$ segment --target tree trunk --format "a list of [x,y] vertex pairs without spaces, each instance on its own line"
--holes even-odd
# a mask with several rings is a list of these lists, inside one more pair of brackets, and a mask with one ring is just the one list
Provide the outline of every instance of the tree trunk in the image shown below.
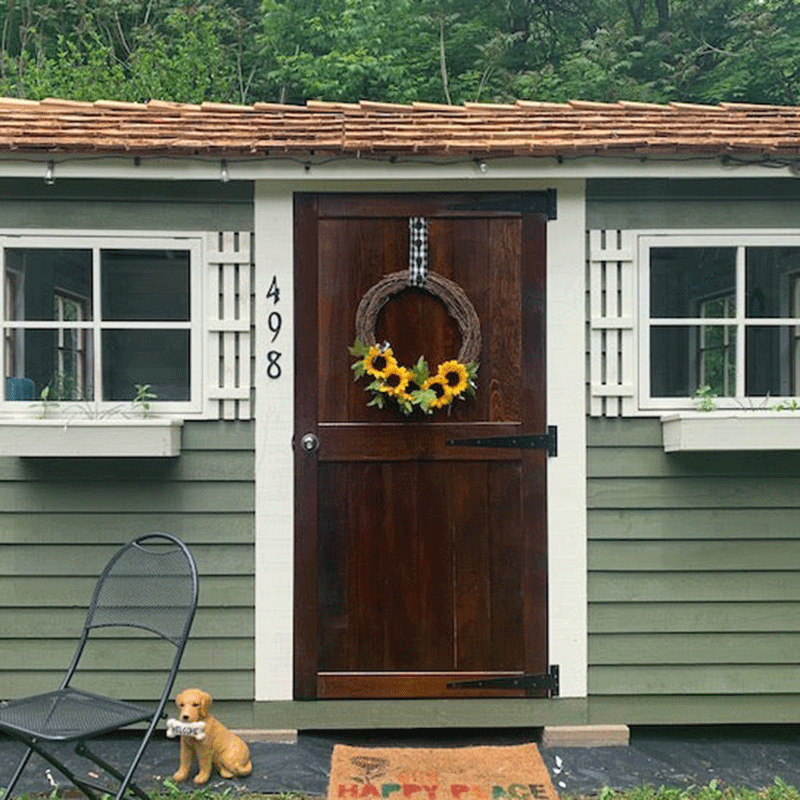
[[658,22],[657,29],[659,33],[667,30],[669,26],[670,18],[669,0],[654,0],[654,4],[658,15]]
[[449,91],[448,82],[448,76],[446,59],[445,40],[444,28],[445,26],[444,14],[439,20],[440,38],[440,69],[444,95],[447,104],[451,105],[452,103]]
[[632,32],[634,36],[641,36],[643,32],[644,0],[626,0],[626,4],[632,23]]

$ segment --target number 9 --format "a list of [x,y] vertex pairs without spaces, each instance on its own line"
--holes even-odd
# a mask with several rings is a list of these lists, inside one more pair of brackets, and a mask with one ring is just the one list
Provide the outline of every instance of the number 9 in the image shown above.
[[282,318],[280,313],[276,311],[272,311],[268,316],[267,324],[270,331],[273,334],[271,342],[274,342],[279,334],[282,324]]

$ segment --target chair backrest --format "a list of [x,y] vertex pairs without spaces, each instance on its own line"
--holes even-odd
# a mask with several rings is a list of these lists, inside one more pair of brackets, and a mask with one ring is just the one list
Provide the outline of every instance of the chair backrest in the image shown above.
[[186,545],[169,533],[149,533],[137,537],[119,549],[108,563],[97,581],[87,614],[83,630],[72,660],[62,679],[61,688],[70,686],[92,632],[98,629],[129,628],[150,632],[175,647],[171,663],[162,664],[168,673],[159,704],[159,714],[163,707],[174,682],[186,644],[198,601],[198,575],[195,560]]
[[197,568],[192,554],[180,540],[170,534],[160,533],[149,533],[138,537],[122,547],[110,560],[97,582],[87,614],[85,629],[108,627],[131,627],[147,630],[160,636],[179,647],[185,642],[195,613],[198,594]]

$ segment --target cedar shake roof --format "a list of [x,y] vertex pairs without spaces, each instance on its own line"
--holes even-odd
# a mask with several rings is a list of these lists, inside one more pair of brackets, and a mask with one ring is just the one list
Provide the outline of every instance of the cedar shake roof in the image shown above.
[[249,107],[210,103],[195,105],[153,101],[143,104],[102,101],[90,103],[48,99],[37,102],[0,97],[0,153],[37,154],[75,153],[179,156],[256,157],[285,154],[404,156],[414,155],[441,156],[605,156],[645,154],[793,158],[800,155],[800,108],[729,103],[712,106],[673,103],[666,105],[626,102],[602,103],[573,101],[563,104],[520,101],[512,105],[467,104],[452,106],[418,103],[403,105],[362,101],[357,104],[310,102],[304,106],[258,103]]

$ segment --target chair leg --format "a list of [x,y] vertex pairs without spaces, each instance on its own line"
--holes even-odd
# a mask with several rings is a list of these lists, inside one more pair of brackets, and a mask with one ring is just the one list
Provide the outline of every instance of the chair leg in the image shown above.
[[126,774],[119,787],[115,800],[122,800],[126,790],[129,788],[136,793],[140,800],[150,800],[147,794],[142,791],[133,781],[133,776],[146,749],[152,738],[159,720],[164,716],[163,712],[168,694],[174,680],[174,675],[173,675],[161,699],[157,709],[151,720],[147,729],[143,736],[135,756],[129,766]]
[[131,788],[140,798],[140,800],[151,800],[133,781],[133,775],[139,763],[143,756],[153,734],[158,717],[155,717],[145,734],[121,784],[117,794],[115,800],[122,800],[122,799],[127,788]]
[[27,751],[23,756],[10,782],[6,787],[2,796],[4,800],[10,800],[11,794],[23,772],[33,752],[33,748],[28,747]]
[[36,739],[25,739],[29,749],[13,778],[2,800],[10,800],[10,794],[31,754],[35,752],[44,760],[52,766],[91,800],[100,800],[101,794],[105,794],[106,790],[101,787],[95,787],[79,778],[67,765],[57,759],[46,749],[40,746]]
[[100,767],[119,782],[120,786],[117,794],[117,798],[121,798],[124,793],[129,789],[142,800],[151,800],[150,796],[135,783],[131,778],[134,771],[142,755],[138,753],[129,771],[129,775],[125,776],[114,767],[90,750],[85,742],[79,742],[76,746],[76,753],[90,760]]
[[[2,795],[2,800],[11,800],[12,793],[31,756],[35,752],[52,766],[91,800],[99,800],[103,796],[108,796],[108,789],[100,786],[95,786],[81,779],[65,764],[57,759],[47,750],[41,747],[35,740],[25,739],[24,743],[28,748],[21,760],[11,780]],[[125,775],[91,751],[84,742],[78,742],[74,750],[77,754],[90,760],[119,782],[116,800],[120,800],[129,790],[141,800],[151,800],[150,796],[132,780],[134,772],[142,758],[150,737],[147,737],[141,744]]]

